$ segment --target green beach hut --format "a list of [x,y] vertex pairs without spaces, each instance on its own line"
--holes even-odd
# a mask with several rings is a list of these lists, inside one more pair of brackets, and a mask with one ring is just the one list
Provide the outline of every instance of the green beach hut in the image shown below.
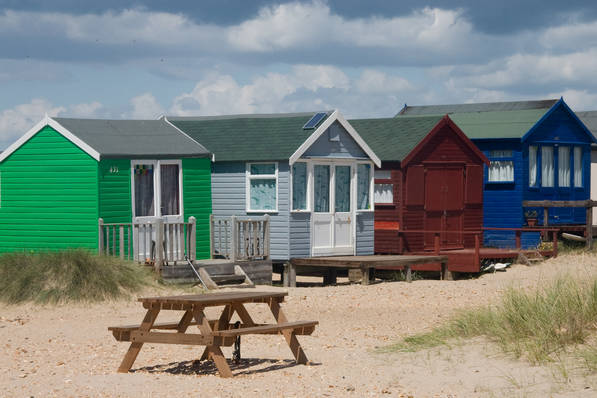
[[195,259],[209,258],[209,216],[211,212],[211,154],[202,146],[166,122],[159,120],[113,120],[52,118],[46,117],[0,154],[0,252],[50,250],[77,248],[96,250],[107,247],[114,254],[124,251],[128,258],[134,252],[136,259],[148,255],[157,233],[156,225],[166,224],[159,234],[170,240],[162,245],[166,251],[187,251],[191,241],[181,239],[188,229],[189,218],[196,223],[194,229]]

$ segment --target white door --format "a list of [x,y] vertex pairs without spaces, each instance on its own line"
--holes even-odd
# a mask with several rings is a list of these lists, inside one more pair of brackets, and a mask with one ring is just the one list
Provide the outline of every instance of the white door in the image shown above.
[[351,165],[331,163],[327,164],[313,164],[313,204],[312,227],[312,256],[340,255],[350,255],[354,253],[353,224],[354,217],[353,194],[353,178],[354,170]]

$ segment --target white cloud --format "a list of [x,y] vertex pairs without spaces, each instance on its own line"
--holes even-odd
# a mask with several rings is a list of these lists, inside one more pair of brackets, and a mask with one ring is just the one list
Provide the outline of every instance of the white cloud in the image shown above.
[[13,142],[26,132],[43,118],[46,113],[50,116],[56,116],[65,111],[66,107],[55,106],[45,99],[40,98],[36,98],[27,103],[18,105],[10,109],[6,109],[0,113],[0,143],[3,147]]
[[562,96],[566,102],[573,110],[578,111],[589,110],[593,110],[597,109],[597,93],[592,93],[587,90],[581,90],[569,89],[562,92],[558,92],[549,94],[549,97],[554,98],[558,98]]
[[80,118],[96,118],[100,116],[99,111],[103,109],[103,105],[100,103],[96,101],[89,103],[84,103],[72,105],[69,109],[69,115]]
[[132,106],[132,110],[122,115],[123,118],[142,119],[155,119],[161,115],[164,114],[164,110],[155,97],[150,93],[145,93],[131,99],[130,102]]
[[359,78],[355,83],[355,85],[358,91],[363,94],[370,93],[376,93],[380,94],[387,93],[391,93],[396,94],[405,91],[409,91],[414,89],[413,85],[408,80],[398,76],[391,76],[379,71],[370,69],[366,69],[361,74]]

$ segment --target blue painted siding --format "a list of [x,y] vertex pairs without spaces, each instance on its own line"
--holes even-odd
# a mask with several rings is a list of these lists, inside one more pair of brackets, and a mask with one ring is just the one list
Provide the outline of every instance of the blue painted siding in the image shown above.
[[334,122],[311,146],[302,156],[304,158],[316,157],[339,158],[359,158],[364,159],[368,157],[362,149],[338,122]]
[[356,228],[356,255],[374,255],[374,212],[361,212],[357,213]]
[[297,213],[295,212],[290,214],[290,233],[289,248],[290,258],[307,257],[311,257],[310,227],[311,217],[311,213],[305,212]]
[[[246,162],[221,162],[212,165],[212,204],[214,216],[259,216],[263,213],[246,213]],[[271,254],[273,260],[283,261],[288,259],[289,251],[289,167],[288,163],[281,161],[278,165],[278,213],[270,213],[271,225],[270,233],[271,239]]]

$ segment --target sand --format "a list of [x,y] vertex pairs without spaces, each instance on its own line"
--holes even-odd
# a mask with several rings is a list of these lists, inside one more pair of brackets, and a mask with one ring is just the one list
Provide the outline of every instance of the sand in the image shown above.
[[[287,290],[289,295],[283,307],[290,320],[313,319],[321,322],[313,335],[298,337],[313,366],[296,365],[282,336],[242,336],[242,363],[231,366],[235,378],[221,379],[210,362],[195,362],[202,348],[146,344],[129,374],[115,373],[129,343],[118,343],[107,330],[107,326],[140,322],[144,313],[142,306],[132,298],[102,304],[82,305],[38,306],[32,305],[0,306],[0,356],[2,360],[0,371],[0,395],[18,397],[79,396],[136,397],[195,396],[216,397],[320,397],[331,396],[364,397],[368,396],[409,397],[597,397],[597,377],[584,374],[573,361],[563,370],[555,366],[534,366],[501,353],[495,346],[480,338],[460,344],[412,353],[379,353],[376,347],[386,346],[404,336],[428,330],[445,321],[455,310],[497,302],[503,291],[510,286],[530,288],[566,272],[584,276],[597,273],[597,256],[585,254],[562,255],[532,267],[516,265],[504,272],[484,275],[474,279],[451,281],[417,280],[412,283],[386,282],[365,286],[346,283],[328,287],[317,286],[290,288],[258,286],[258,290]],[[265,306],[253,305],[248,310],[260,320],[271,321],[271,315]],[[164,310],[157,320],[174,320],[179,314]],[[223,353],[230,359],[232,349],[226,348]],[[158,291],[164,296],[172,291]]]

